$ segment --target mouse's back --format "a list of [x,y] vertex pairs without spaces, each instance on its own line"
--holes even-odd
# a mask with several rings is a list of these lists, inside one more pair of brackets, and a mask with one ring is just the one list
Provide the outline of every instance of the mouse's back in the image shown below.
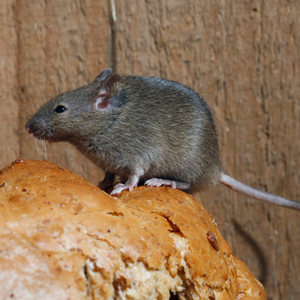
[[134,164],[141,164],[146,171],[144,178],[158,177],[190,183],[192,185],[200,184],[204,185],[218,183],[221,170],[219,161],[217,137],[211,113],[205,101],[194,91],[179,83],[164,79],[152,77],[128,76],[122,76],[123,86],[118,95],[125,102],[124,111],[111,129],[113,136],[123,137],[122,146],[128,154],[126,160],[134,160]]
[[93,82],[85,86],[55,97],[37,111],[35,115],[26,123],[26,129],[36,137],[54,142],[61,141],[68,141],[96,164],[108,172],[126,177],[136,174],[142,179],[147,179],[155,177],[183,182],[192,185],[203,185],[214,184],[219,181],[221,170],[219,162],[217,138],[211,114],[205,101],[194,91],[179,83],[160,78],[133,76],[123,76],[113,73],[111,69],[106,69],[98,75]]

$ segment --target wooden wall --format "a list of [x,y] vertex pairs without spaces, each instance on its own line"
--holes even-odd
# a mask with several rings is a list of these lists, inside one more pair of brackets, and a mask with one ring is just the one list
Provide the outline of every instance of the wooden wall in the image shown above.
[[[28,114],[57,94],[88,83],[104,68],[111,66],[120,74],[130,74],[159,76],[182,82],[199,92],[208,102],[213,112],[218,131],[222,165],[226,173],[252,186],[293,199],[300,199],[300,0],[227,0],[221,1],[187,0],[116,0],[116,21],[111,21],[110,0],[1,0],[0,8],[0,169],[17,158],[32,159],[46,159],[73,170],[95,184],[104,174],[68,144],[62,144],[44,145],[29,137],[24,128]],[[201,192],[197,191],[195,195],[215,218],[221,231],[232,247],[237,256],[245,262],[265,286],[269,299],[300,299],[300,212],[264,204],[235,193],[220,185]]]

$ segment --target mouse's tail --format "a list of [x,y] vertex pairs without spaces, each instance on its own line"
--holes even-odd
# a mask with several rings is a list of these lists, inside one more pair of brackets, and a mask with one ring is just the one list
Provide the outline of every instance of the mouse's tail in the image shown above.
[[298,210],[300,210],[300,202],[291,200],[275,195],[267,193],[251,187],[242,183],[227,175],[223,173],[222,172],[220,182],[226,186],[234,190],[239,192],[256,199],[264,201],[281,206],[290,208]]

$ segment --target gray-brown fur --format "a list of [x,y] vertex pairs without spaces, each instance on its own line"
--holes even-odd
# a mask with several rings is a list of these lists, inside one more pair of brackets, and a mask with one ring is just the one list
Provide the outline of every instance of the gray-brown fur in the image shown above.
[[[146,179],[154,177],[166,178],[189,183],[193,185],[200,184],[204,185],[218,183],[221,169],[219,164],[217,138],[211,114],[204,100],[194,91],[178,83],[159,78],[128,76],[122,76],[123,86],[113,97],[117,98],[117,104],[111,111],[93,110],[92,103],[101,88],[103,81],[95,81],[88,85],[56,97],[42,107],[26,124],[26,128],[32,127],[33,134],[40,138],[52,141],[68,141],[74,145],[84,154],[91,158],[96,164],[113,173],[127,176],[135,172],[136,166],[141,167],[146,171],[141,179]],[[68,107],[65,113],[54,113],[55,108],[59,105]],[[41,122],[49,124],[41,130]]]
[[[132,189],[140,179],[146,180],[155,177],[185,183],[189,186],[217,184],[220,180],[225,184],[224,175],[221,171],[219,160],[217,137],[212,117],[207,104],[196,92],[179,83],[164,79],[158,78],[135,76],[121,76],[112,73],[111,69],[106,69],[91,83],[75,90],[56,97],[42,107],[37,112],[26,124],[26,129],[37,138],[52,141],[68,141],[78,148],[81,152],[106,171],[106,178],[99,186],[104,189],[107,183],[111,183],[115,173],[128,178],[127,188]],[[59,114],[55,111],[59,105],[67,109]],[[124,189],[123,186],[117,193]]]

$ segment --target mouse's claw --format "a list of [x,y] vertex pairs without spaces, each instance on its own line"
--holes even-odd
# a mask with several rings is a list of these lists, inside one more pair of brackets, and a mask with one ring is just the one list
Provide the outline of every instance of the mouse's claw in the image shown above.
[[116,185],[113,190],[110,194],[111,195],[116,195],[120,193],[124,190],[130,189],[129,188],[129,187],[125,185],[127,184],[125,184],[120,183]]
[[113,190],[110,194],[111,195],[115,195],[120,193],[125,190],[129,190],[131,192],[134,187],[138,187],[137,186],[139,179],[139,177],[135,175],[130,175],[128,179],[125,184],[121,183],[116,184]]

